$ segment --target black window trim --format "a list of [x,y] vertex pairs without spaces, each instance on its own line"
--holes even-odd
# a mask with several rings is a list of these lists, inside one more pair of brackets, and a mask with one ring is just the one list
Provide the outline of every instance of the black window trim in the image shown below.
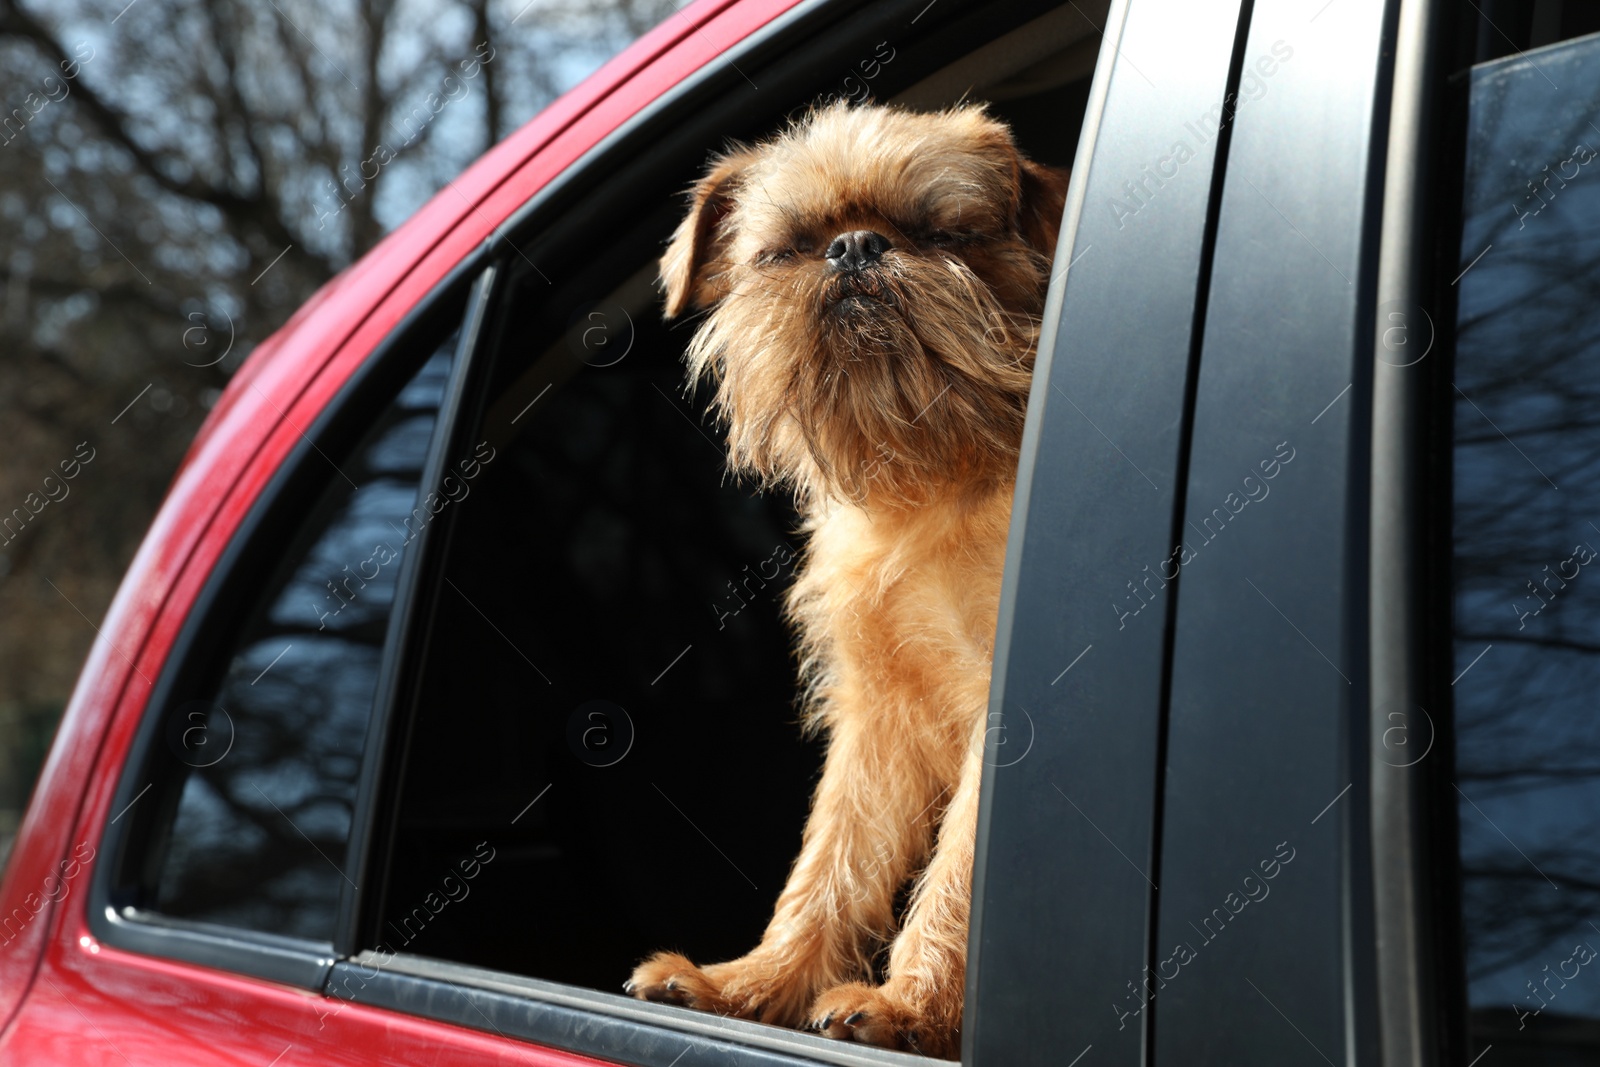
[[[237,588],[253,586],[254,563],[277,537],[297,526],[302,488],[325,477],[326,453],[357,439],[367,424],[355,425],[350,412],[363,413],[380,397],[397,387],[425,354],[415,351],[415,338],[448,326],[465,291],[484,271],[475,255],[464,260],[412,308],[351,375],[309,427],[251,505],[192,604],[143,711],[110,808],[127,812],[153,779],[148,772],[165,713],[191,678],[210,669],[204,654],[214,642],[207,630]],[[139,855],[151,814],[135,810],[131,819],[106,824],[86,904],[90,930],[99,941],[133,952],[188,962],[313,990],[323,989],[336,959],[332,943],[157,915],[116,901],[136,879],[128,864]],[[447,411],[440,407],[439,424],[447,422]]]
[[[332,946],[337,957],[346,958],[358,951],[358,925],[361,909],[373,894],[363,895],[358,886],[370,883],[375,833],[378,827],[377,807],[385,795],[383,785],[390,762],[390,729],[410,665],[419,660],[411,634],[428,606],[421,587],[432,584],[424,568],[433,555],[429,546],[441,538],[435,522],[421,527],[403,558],[389,618],[353,810],[346,868],[350,875],[342,887]],[[418,490],[418,507],[428,493],[438,491],[456,453],[463,406],[486,337],[484,326],[503,271],[492,262],[478,274],[468,298],[458,350],[440,406]]]
[[523,976],[405,953],[386,954],[367,952],[337,962],[330,973],[327,994],[343,1000],[469,1027],[611,1062],[667,1067],[692,1048],[695,1056],[681,1060],[699,1067],[797,1067],[824,1062],[845,1067],[917,1067],[940,1062],[919,1055],[845,1043],[818,1036]]
[[[1401,367],[1376,358],[1373,371],[1368,629],[1372,884],[1379,1063],[1391,1066],[1456,1062],[1465,1056],[1464,971],[1456,948],[1459,912],[1452,899],[1458,859],[1451,777],[1451,690],[1434,664],[1449,664],[1451,622],[1449,599],[1451,445],[1447,370],[1453,357],[1454,296],[1443,263],[1451,263],[1459,230],[1459,175],[1463,110],[1444,82],[1453,67],[1471,57],[1453,54],[1464,20],[1460,13],[1432,0],[1401,4],[1395,46],[1377,283],[1380,306],[1424,310],[1434,357],[1429,363]],[[1405,746],[1430,746],[1434,758],[1399,767],[1387,739],[1404,737]],[[1383,354],[1389,322],[1381,313],[1373,323],[1373,352]]]

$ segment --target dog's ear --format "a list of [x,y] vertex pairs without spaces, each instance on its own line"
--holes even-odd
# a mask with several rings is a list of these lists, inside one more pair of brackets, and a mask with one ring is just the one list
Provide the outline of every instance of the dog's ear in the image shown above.
[[1065,198],[1070,172],[1069,168],[1047,166],[1022,158],[1020,162],[1019,185],[1019,229],[1027,244],[1048,258],[1053,257],[1064,210]]
[[707,172],[690,191],[691,206],[687,214],[677,227],[660,262],[661,283],[665,296],[665,316],[669,319],[678,317],[692,305],[701,308],[708,306],[720,296],[709,283],[726,266],[723,259],[729,237],[722,225],[733,205],[739,178],[759,154],[753,149],[738,147],[714,160]]

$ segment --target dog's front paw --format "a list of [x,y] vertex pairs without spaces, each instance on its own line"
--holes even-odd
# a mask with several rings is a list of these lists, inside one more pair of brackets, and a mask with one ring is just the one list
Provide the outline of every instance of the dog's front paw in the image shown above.
[[628,994],[647,1001],[672,1004],[720,1014],[737,1014],[722,993],[722,986],[680,953],[658,952],[639,965],[623,988]]
[[783,980],[784,969],[756,954],[734,961],[698,967],[679,953],[659,952],[640,964],[624,987],[625,992],[640,999],[682,1006],[697,1010],[784,1025],[794,1025],[802,1016],[810,989],[800,982]]
[[910,1003],[889,985],[875,988],[861,983],[849,983],[824,991],[811,1007],[809,1028],[831,1038],[950,1059],[959,1055],[959,1019],[948,1021],[940,1019],[937,1012]]

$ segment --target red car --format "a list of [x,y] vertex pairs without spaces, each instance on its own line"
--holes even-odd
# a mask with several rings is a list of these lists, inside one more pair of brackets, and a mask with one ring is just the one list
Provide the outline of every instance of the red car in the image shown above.
[[983,98],[1034,160],[1074,167],[1029,411],[999,625],[966,989],[962,1061],[1003,1067],[1592,1062],[1600,1052],[1600,871],[1600,744],[1591,725],[1597,619],[1583,518],[1600,521],[1600,445],[1590,245],[1600,216],[1582,124],[1600,41],[1582,4],[1311,2],[703,0],[675,15],[487,155],[313,300],[242,366],[198,437],[102,625],[0,883],[0,1062],[9,1065],[579,1064],[894,1064],[914,1057],[628,998],[621,988],[637,960],[662,947],[725,960],[756,943],[796,850],[820,750],[799,738],[790,647],[777,601],[801,548],[787,503],[731,484],[706,395],[685,395],[680,357],[692,325],[662,323],[655,262],[709,153],[831,96],[930,107]]

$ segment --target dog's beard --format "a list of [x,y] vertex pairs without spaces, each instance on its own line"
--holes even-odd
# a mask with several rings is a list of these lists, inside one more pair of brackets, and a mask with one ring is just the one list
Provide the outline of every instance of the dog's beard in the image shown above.
[[[966,264],[952,257],[932,260],[889,253],[872,269],[855,274],[830,274],[817,263],[744,268],[692,341],[688,353],[692,381],[708,375],[718,382],[714,408],[727,427],[730,467],[767,485],[789,485],[804,499],[824,495],[859,505],[914,506],[944,494],[1007,479],[1014,475],[1040,322],[1040,307],[1008,308]],[[1040,291],[1047,266],[1031,257],[1017,268],[1038,278],[1029,291]]]

